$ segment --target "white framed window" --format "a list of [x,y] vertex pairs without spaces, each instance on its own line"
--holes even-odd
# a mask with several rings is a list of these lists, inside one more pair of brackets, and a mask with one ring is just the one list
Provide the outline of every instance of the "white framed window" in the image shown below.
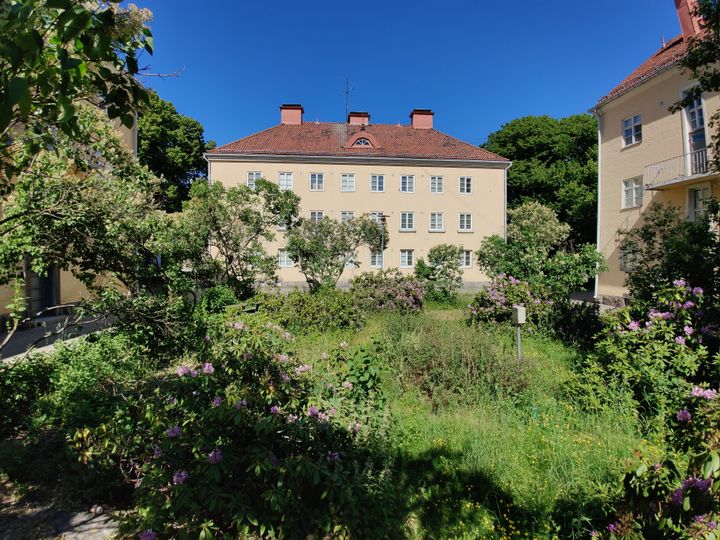
[[401,175],[401,182],[400,191],[407,193],[414,193],[414,185],[415,179],[414,175]]
[[324,211],[311,211],[310,214],[310,220],[313,222],[317,222],[321,221],[324,217]]
[[385,188],[384,175],[371,175],[371,192],[384,192]]
[[287,223],[282,219],[280,219],[277,225],[277,230],[279,231],[283,231],[287,230]]
[[467,194],[473,193],[472,192],[472,178],[470,177],[460,177],[460,185],[459,187],[460,193]]
[[369,213],[370,218],[376,223],[380,224],[381,222],[382,224],[383,215],[384,215],[382,211],[374,211]]
[[692,222],[702,217],[707,210],[707,204],[712,196],[711,187],[706,184],[699,186],[693,186],[688,189],[688,217]]
[[459,264],[461,268],[472,268],[472,250],[464,250],[460,252],[460,259]]
[[344,267],[347,268],[355,268],[356,266],[355,261],[355,257],[350,257],[345,263]]
[[372,251],[370,254],[370,268],[382,268],[383,264],[383,253],[380,251]]
[[430,193],[444,193],[444,176],[430,176]]
[[291,258],[290,258],[286,249],[278,249],[278,261],[279,267],[283,268],[292,267],[294,264]]
[[250,189],[255,189],[256,185],[256,181],[260,179],[262,173],[259,171],[247,171],[246,183],[247,187],[252,188]]
[[621,249],[619,252],[619,266],[621,271],[626,272],[632,272],[635,267],[635,259],[632,255]]
[[286,190],[293,191],[293,172],[279,172],[279,186],[281,190]]
[[310,173],[310,191],[324,191],[324,173]]
[[355,173],[342,173],[341,176],[341,192],[355,192]]
[[623,136],[624,146],[626,146],[638,143],[642,141],[642,120],[641,115],[634,115],[636,116],[622,120]]
[[435,231],[435,232],[444,230],[444,213],[430,213],[429,231]]
[[642,177],[636,177],[631,179],[623,180],[623,209],[634,208],[642,206],[643,200],[643,192],[644,190]]
[[414,250],[410,249],[401,249],[400,252],[400,268],[412,268],[414,265]]
[[472,214],[468,213],[459,213],[459,231],[472,231]]
[[411,231],[415,229],[414,218],[414,212],[402,212],[400,215],[400,231]]
[[342,224],[343,223],[345,223],[354,218],[354,212],[352,211],[341,211],[340,216]]

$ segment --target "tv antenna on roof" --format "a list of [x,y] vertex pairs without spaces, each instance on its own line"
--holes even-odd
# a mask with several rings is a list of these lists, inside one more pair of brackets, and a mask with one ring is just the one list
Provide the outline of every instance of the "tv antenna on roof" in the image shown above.
[[350,84],[349,79],[346,78],[345,83],[344,98],[345,96],[345,121],[348,117],[349,113],[349,97],[354,87]]

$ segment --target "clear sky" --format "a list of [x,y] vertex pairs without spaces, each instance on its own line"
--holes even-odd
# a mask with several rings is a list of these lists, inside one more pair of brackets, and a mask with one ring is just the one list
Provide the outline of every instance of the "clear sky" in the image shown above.
[[202,122],[208,138],[224,144],[279,123],[280,103],[301,103],[308,121],[343,121],[345,116],[344,79],[351,80],[350,110],[369,111],[372,123],[407,123],[412,108],[429,108],[435,111],[435,128],[477,145],[505,123],[520,116],[545,114],[560,117],[585,111],[659,47],[663,34],[667,40],[680,33],[673,0],[367,0],[350,2],[342,0],[235,0],[133,0],[154,12],[155,55],[142,58],[155,74],[185,68],[180,78],[145,78],[145,83],[174,103],[179,111]]

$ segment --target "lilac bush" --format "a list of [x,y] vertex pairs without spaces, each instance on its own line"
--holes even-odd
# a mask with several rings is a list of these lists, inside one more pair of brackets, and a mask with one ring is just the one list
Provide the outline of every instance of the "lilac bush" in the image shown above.
[[425,298],[425,289],[419,279],[410,275],[404,275],[397,269],[390,269],[374,272],[363,273],[354,278],[351,283],[351,292],[356,298],[359,304],[367,311],[396,311],[405,313],[412,312],[417,312],[422,308]]
[[475,324],[493,322],[505,322],[511,319],[513,306],[525,306],[527,314],[528,322],[536,325],[552,304],[551,300],[532,288],[528,282],[517,279],[511,275],[501,274],[493,279],[488,287],[477,294],[469,306],[467,320],[468,324]]

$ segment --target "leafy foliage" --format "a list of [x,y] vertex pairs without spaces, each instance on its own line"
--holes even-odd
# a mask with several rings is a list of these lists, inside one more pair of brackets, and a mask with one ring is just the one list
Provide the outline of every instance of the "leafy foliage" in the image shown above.
[[367,215],[362,216],[342,222],[326,217],[320,220],[311,220],[303,217],[287,232],[287,248],[289,256],[294,260],[305,277],[311,291],[316,291],[324,286],[335,287],[346,266],[358,267],[357,250],[362,246],[366,246],[373,251],[380,251],[383,233],[385,247],[389,241],[386,223],[378,223]]
[[138,116],[138,158],[141,164],[145,165],[161,180],[162,206],[169,211],[179,211],[182,207],[182,202],[189,197],[190,187],[193,181],[200,178],[207,178],[207,163],[203,154],[215,146],[214,142],[205,140],[204,128],[198,121],[179,113],[171,102],[164,100],[153,90],[148,90],[148,100],[140,108]]
[[468,307],[467,324],[482,324],[494,322],[509,322],[512,317],[513,306],[522,306],[526,307],[527,321],[533,325],[537,325],[548,310],[548,306],[551,302],[538,295],[533,289],[528,282],[501,273],[493,279],[488,287],[478,293]]
[[513,208],[530,201],[536,201],[553,209],[562,221],[570,225],[570,240],[576,244],[595,242],[596,218],[597,143],[597,122],[592,116],[584,114],[571,116],[559,120],[546,116],[530,116],[513,120],[491,135],[483,147],[513,160],[513,166],[508,172],[508,205]]
[[[85,3],[68,0],[12,0],[0,4],[0,71],[3,75],[0,90],[0,149],[4,159],[14,137],[24,145],[29,155],[33,155],[49,144],[53,145],[58,129],[72,139],[83,131],[79,123],[77,104],[81,101],[96,103],[105,109],[110,118],[119,118],[124,125],[130,127],[134,122],[133,108],[147,96],[135,75],[139,72],[138,57],[141,50],[152,53],[153,41],[150,30],[145,25],[151,14],[132,5],[124,9],[115,3]],[[4,160],[0,189],[5,194],[9,188],[12,176],[28,163]]]
[[463,251],[463,247],[446,244],[438,244],[429,250],[427,263],[422,259],[418,259],[415,269],[415,274],[424,285],[426,289],[426,299],[444,302],[453,301],[462,285],[462,271],[459,266],[460,257]]
[[398,269],[388,269],[375,272],[365,272],[355,277],[351,283],[351,291],[365,311],[383,311],[416,312],[422,308],[425,297],[425,290],[422,284],[415,277],[402,274]]

